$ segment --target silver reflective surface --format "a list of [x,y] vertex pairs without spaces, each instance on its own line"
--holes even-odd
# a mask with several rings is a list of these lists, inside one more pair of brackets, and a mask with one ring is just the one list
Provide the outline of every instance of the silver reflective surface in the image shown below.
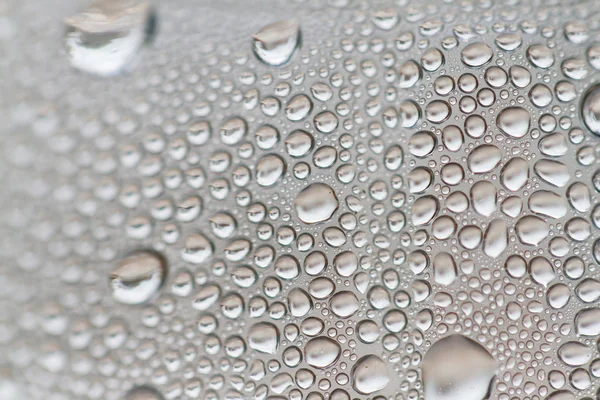
[[0,221],[0,399],[208,399],[373,400],[597,399],[600,391],[600,205],[599,141],[600,129],[600,16],[597,2],[388,1],[318,0],[243,2],[113,0],[8,2],[0,6],[0,114],[2,118]]

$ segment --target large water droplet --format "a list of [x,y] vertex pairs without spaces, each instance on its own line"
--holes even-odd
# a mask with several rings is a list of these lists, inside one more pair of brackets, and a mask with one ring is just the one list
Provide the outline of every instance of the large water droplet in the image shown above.
[[483,243],[483,252],[490,257],[495,258],[499,257],[505,250],[508,244],[507,222],[503,220],[497,219],[490,223],[485,233]]
[[575,324],[577,332],[580,335],[593,337],[597,337],[600,333],[600,308],[591,308],[582,310],[576,315],[575,320]]
[[582,343],[572,341],[563,344],[558,350],[558,355],[561,361],[570,366],[580,366],[585,364],[590,361],[593,352],[591,348]]
[[300,27],[297,21],[292,19],[275,22],[264,27],[253,36],[253,50],[259,60],[268,65],[275,66],[280,66],[289,62],[299,46],[301,41]]
[[352,377],[355,390],[361,394],[368,395],[383,389],[388,385],[390,378],[386,363],[382,359],[375,355],[368,355],[359,359],[354,366],[352,370]]
[[474,341],[461,335],[451,335],[434,343],[424,356],[422,365],[425,396],[426,400],[480,400],[487,399],[491,388],[491,384],[496,372],[496,363],[493,357],[480,345]]
[[125,304],[140,304],[145,302],[154,296],[164,281],[166,274],[166,263],[161,255],[152,251],[139,251],[131,254],[123,259],[117,268],[111,272],[110,278],[110,282],[113,298],[118,301]]
[[341,351],[340,345],[335,341],[327,337],[319,337],[309,340],[304,347],[305,358],[307,363],[311,366],[318,368],[326,368],[334,364],[338,359],[340,357]]
[[479,67],[487,63],[492,59],[493,55],[493,51],[490,46],[481,42],[468,44],[461,52],[461,59],[467,66],[472,67]]
[[282,158],[273,154],[269,154],[260,159],[256,166],[256,180],[259,185],[267,187],[272,186],[280,179],[285,172],[286,168],[286,165]]
[[472,173],[477,174],[481,174],[492,171],[500,162],[502,158],[502,154],[500,150],[497,146],[484,144],[477,147],[469,154],[467,161],[468,166]]
[[248,344],[250,348],[261,353],[270,354],[275,354],[279,346],[279,330],[275,325],[266,322],[262,322],[253,325],[248,332]]
[[122,400],[162,400],[163,396],[155,389],[149,386],[138,386],[128,391],[124,396]]
[[338,207],[338,200],[333,189],[328,185],[321,183],[314,183],[302,190],[296,197],[294,203],[298,217],[303,223],[312,224],[329,220]]
[[537,246],[549,235],[549,228],[546,222],[541,218],[534,216],[524,216],[515,224],[515,230],[522,243]]
[[131,65],[136,59],[143,44],[148,41],[154,29],[154,16],[148,1],[140,0],[99,0],[90,5],[88,9],[65,19],[65,23],[67,28],[65,36],[65,48],[70,61],[73,66],[86,72],[104,76],[115,75]]
[[522,138],[527,134],[530,124],[530,115],[528,111],[519,107],[509,107],[502,110],[498,115],[496,122],[499,129],[508,136],[515,138]]
[[583,101],[581,107],[581,113],[584,122],[587,128],[594,134],[600,136],[600,85],[596,85],[589,89],[584,96]]

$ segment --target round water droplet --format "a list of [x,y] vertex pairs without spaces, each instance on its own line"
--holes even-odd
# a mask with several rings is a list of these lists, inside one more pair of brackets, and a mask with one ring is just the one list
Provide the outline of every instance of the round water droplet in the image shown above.
[[306,117],[311,111],[313,106],[312,102],[309,97],[303,94],[299,94],[292,98],[288,103],[285,108],[285,113],[288,119],[295,122],[300,121]]
[[536,45],[538,44],[530,46],[527,50],[527,56],[531,63],[535,66],[542,69],[548,69],[553,65],[555,60],[554,55],[551,49],[544,45]]
[[358,311],[359,307],[359,302],[356,296],[353,292],[347,291],[341,291],[334,294],[330,301],[330,307],[332,312],[337,316],[341,318],[347,318],[353,315]]
[[577,334],[584,336],[597,337],[600,333],[600,308],[590,308],[579,311],[575,317],[575,323]]

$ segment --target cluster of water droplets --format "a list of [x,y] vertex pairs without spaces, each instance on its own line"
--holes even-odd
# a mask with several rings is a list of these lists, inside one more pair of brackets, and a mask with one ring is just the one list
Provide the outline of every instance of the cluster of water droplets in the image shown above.
[[[194,12],[162,14],[143,0],[102,0],[65,20],[63,70],[55,78],[72,93],[61,98],[53,86],[34,87],[46,101],[23,98],[8,107],[11,129],[20,128],[24,136],[8,140],[5,161],[11,193],[2,212],[6,238],[0,249],[7,268],[1,275],[2,303],[10,305],[0,320],[0,393],[2,398],[163,399],[417,400],[552,399],[597,398],[600,388],[600,221],[598,160],[600,128],[600,38],[592,1],[564,8],[553,4],[536,12],[535,2],[506,6],[485,1],[431,4],[403,1],[374,8],[361,1],[298,2],[283,19],[267,21],[238,44],[207,39],[198,54],[187,41],[184,50],[158,58],[162,23],[191,19]],[[122,85],[87,106],[90,88],[69,88],[69,81],[100,88],[117,81]],[[323,30],[324,37],[310,36],[309,27]]]

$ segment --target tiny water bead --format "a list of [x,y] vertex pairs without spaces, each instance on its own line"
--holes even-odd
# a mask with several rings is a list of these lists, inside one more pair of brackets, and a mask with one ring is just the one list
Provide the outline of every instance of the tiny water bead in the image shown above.
[[114,75],[130,67],[137,58],[143,45],[149,41],[154,32],[155,26],[155,17],[149,2],[144,0],[97,0],[89,6],[86,10],[64,19],[66,30],[64,42],[66,52],[70,62],[76,68],[86,72],[102,76],[109,76]]

